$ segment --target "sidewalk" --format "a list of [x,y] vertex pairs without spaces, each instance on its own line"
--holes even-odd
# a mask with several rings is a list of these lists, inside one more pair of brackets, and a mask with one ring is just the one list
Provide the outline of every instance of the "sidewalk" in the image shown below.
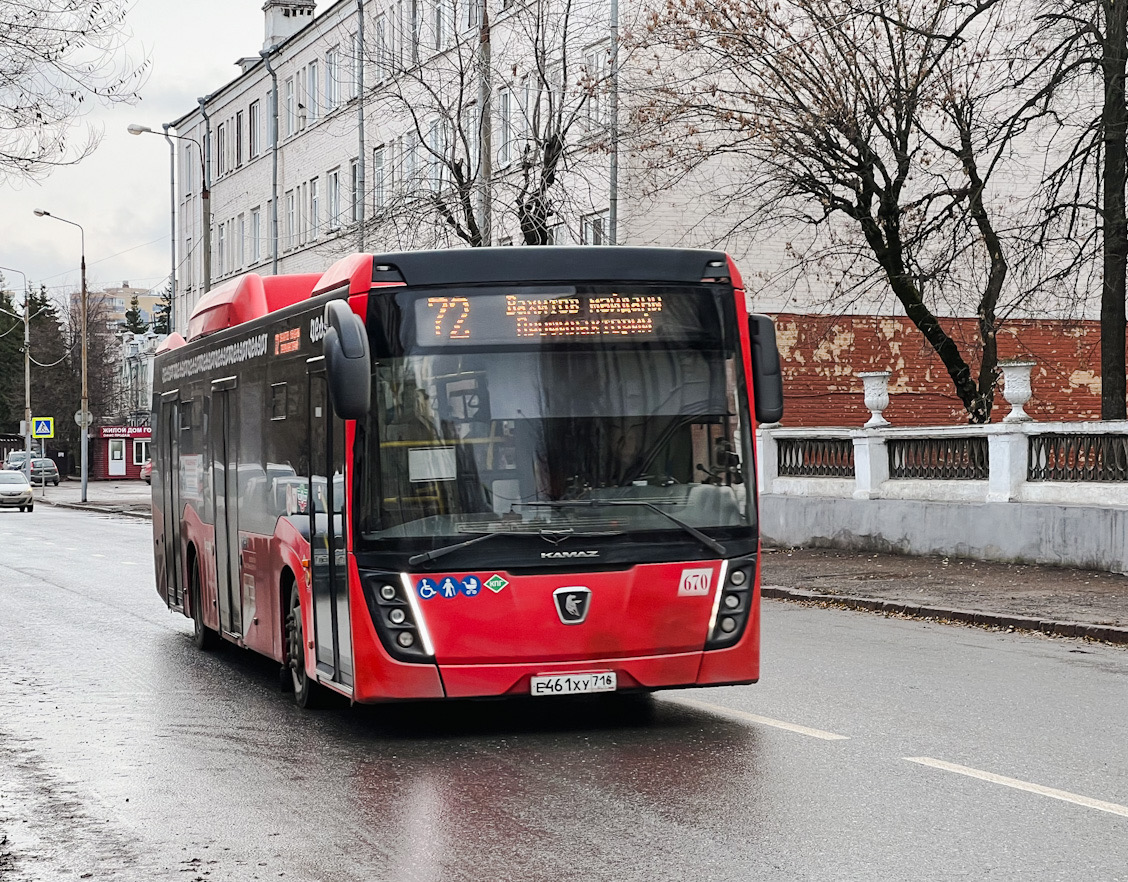
[[914,557],[830,549],[765,549],[761,567],[762,596],[875,611],[887,614],[936,619],[1010,630],[1024,630],[1128,644],[1128,576],[1054,567],[991,563],[954,558]]
[[[914,557],[830,549],[764,549],[762,564],[763,597],[868,610],[886,614],[935,619],[1012,630],[1030,630],[1061,636],[1078,637],[1128,645],[1128,576],[1053,567],[989,563],[956,558]],[[36,503],[151,518],[150,487],[141,480],[88,481],[86,503],[81,502],[81,482],[74,479],[34,490]]]
[[45,489],[36,484],[34,491],[35,504],[44,504],[151,518],[151,490],[149,485],[138,479],[114,481],[87,481],[87,502],[82,502],[81,481],[75,478],[62,480],[58,486],[48,484]]

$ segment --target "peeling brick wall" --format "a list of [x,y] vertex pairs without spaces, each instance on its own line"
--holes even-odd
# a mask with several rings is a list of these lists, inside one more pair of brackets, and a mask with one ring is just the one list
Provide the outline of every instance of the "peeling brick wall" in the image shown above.
[[[863,401],[863,385],[858,372],[889,370],[890,405],[883,414],[894,426],[966,425],[966,415],[943,364],[908,318],[875,316],[831,316],[776,314],[775,319],[784,377],[785,407],[784,426],[860,426],[871,416]],[[1100,416],[1100,329],[1097,321],[1017,320],[1006,323],[997,334],[1000,360],[1021,358],[1035,361],[1031,379],[1033,397],[1024,409],[1038,421],[1098,420]],[[941,319],[946,330],[957,342],[963,355],[977,378],[980,353],[975,319]],[[998,423],[1009,411],[999,376],[991,420]]]

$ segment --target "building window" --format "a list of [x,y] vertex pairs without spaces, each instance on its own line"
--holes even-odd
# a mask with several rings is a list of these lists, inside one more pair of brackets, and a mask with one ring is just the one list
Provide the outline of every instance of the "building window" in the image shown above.
[[512,92],[508,89],[501,89],[498,94],[497,110],[498,116],[497,136],[498,140],[498,160],[500,164],[507,164],[513,159],[515,150],[513,126],[513,99]]
[[237,266],[240,268],[246,264],[246,220],[245,215],[241,213],[237,219]]
[[243,138],[244,114],[242,111],[237,111],[235,119],[235,168],[243,166],[243,151],[244,147]]
[[590,50],[585,56],[585,84],[590,91],[585,106],[585,114],[589,128],[597,128],[607,125],[608,108],[604,99],[603,89],[608,73],[608,56],[606,48],[601,46]]
[[227,123],[220,123],[217,127],[216,133],[217,175],[221,176],[225,174],[227,170]]
[[480,4],[483,0],[462,0],[464,14],[465,30],[470,31],[476,30],[480,24]]
[[259,101],[253,101],[249,108],[248,119],[249,123],[248,130],[248,152],[251,159],[257,157],[261,149],[260,133],[261,119],[261,109]]
[[401,182],[406,192],[413,192],[416,188],[418,169],[418,139],[417,134],[413,131],[404,135],[402,143],[402,159],[403,177]]
[[477,174],[478,169],[481,134],[479,130],[479,115],[477,105],[473,104],[463,108],[461,119],[462,135],[459,141],[464,137],[466,144],[468,166],[464,172],[468,180]]
[[133,464],[138,466],[143,465],[150,457],[150,440],[133,439]]
[[340,104],[340,78],[339,61],[340,51],[337,45],[326,50],[325,63],[325,108],[328,114]]
[[375,19],[375,56],[374,75],[377,83],[382,82],[390,76],[391,71],[390,58],[391,58],[386,15],[382,14]]
[[607,244],[608,216],[608,211],[603,211],[582,217],[581,244],[586,245],[602,245]]
[[296,128],[296,113],[294,89],[294,82],[292,77],[286,79],[284,85],[284,117],[285,121],[284,136],[288,137],[292,135]]
[[251,259],[253,263],[257,263],[261,257],[261,212],[259,208],[254,208],[251,212]]
[[319,179],[314,178],[309,183],[309,215],[310,237],[317,238],[320,233],[320,198]]
[[359,72],[363,63],[363,57],[364,49],[363,44],[358,33],[354,33],[350,35],[350,44],[352,48],[351,56],[352,62],[350,76],[350,97],[354,98],[359,95]]
[[328,222],[330,230],[337,230],[340,226],[340,169],[334,169],[327,173]]
[[295,197],[294,191],[292,190],[285,193],[286,205],[286,221],[287,225],[286,234],[286,248],[288,250],[294,247],[296,243],[297,223]]
[[181,168],[185,195],[192,192],[195,185],[194,178],[194,169],[196,166],[195,157],[192,152],[192,145],[186,143],[183,150]]
[[353,223],[358,223],[360,218],[360,198],[361,200],[359,173],[359,161],[354,159],[350,163],[350,221]]
[[220,223],[217,229],[217,258],[219,273],[222,274],[226,271],[225,259],[226,261],[226,224]]
[[298,240],[297,244],[301,245],[306,242],[308,235],[308,221],[309,217],[308,204],[308,184],[304,182],[296,188],[296,201]]
[[191,237],[187,237],[185,243],[184,276],[185,287],[191,289],[194,285],[194,277],[193,268],[194,264],[193,241]]
[[319,90],[320,88],[318,63],[312,60],[307,67],[307,80],[306,97],[308,120],[311,124],[319,118],[320,104]]
[[410,56],[412,65],[418,65],[420,60],[420,46],[422,34],[423,0],[409,0],[410,14]]
[[453,35],[454,23],[453,0],[432,0],[433,6],[434,46],[436,50],[442,51],[450,46]]
[[378,212],[386,203],[387,199],[385,169],[385,151],[384,146],[373,148],[372,159],[372,186],[374,207]]
[[428,184],[432,190],[437,191],[443,187],[446,176],[447,136],[445,121],[439,120],[432,123],[428,133],[427,155],[428,167]]

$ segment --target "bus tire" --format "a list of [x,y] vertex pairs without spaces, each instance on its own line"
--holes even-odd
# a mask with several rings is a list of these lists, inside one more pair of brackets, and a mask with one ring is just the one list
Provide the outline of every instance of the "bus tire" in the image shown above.
[[203,617],[201,580],[197,558],[193,557],[189,568],[189,588],[192,616],[194,628],[193,639],[194,644],[199,650],[206,651],[214,649],[218,644],[218,635],[206,626]]
[[323,706],[325,697],[325,688],[310,678],[305,668],[304,646],[305,642],[304,627],[300,602],[300,593],[296,584],[291,584],[289,594],[288,612],[286,620],[286,655],[295,701],[300,708],[313,709]]

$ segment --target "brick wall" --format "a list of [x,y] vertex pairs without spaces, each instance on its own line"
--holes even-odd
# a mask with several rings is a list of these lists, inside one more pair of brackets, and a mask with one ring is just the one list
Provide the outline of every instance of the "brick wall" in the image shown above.
[[[783,366],[785,397],[784,426],[861,426],[870,416],[863,403],[862,382],[856,375],[863,371],[890,370],[890,406],[883,414],[894,426],[965,425],[966,417],[945,368],[919,332],[907,318],[874,316],[826,316],[779,314],[774,316]],[[1029,358],[1037,363],[1032,372],[1033,397],[1024,409],[1037,420],[1079,421],[1100,419],[1100,324],[1094,321],[1016,320],[1005,324],[998,334],[999,359]],[[974,319],[942,319],[945,328],[957,341],[975,377],[978,373],[977,327]],[[1011,410],[1002,395],[1003,383],[999,377],[991,422],[999,421]]]

